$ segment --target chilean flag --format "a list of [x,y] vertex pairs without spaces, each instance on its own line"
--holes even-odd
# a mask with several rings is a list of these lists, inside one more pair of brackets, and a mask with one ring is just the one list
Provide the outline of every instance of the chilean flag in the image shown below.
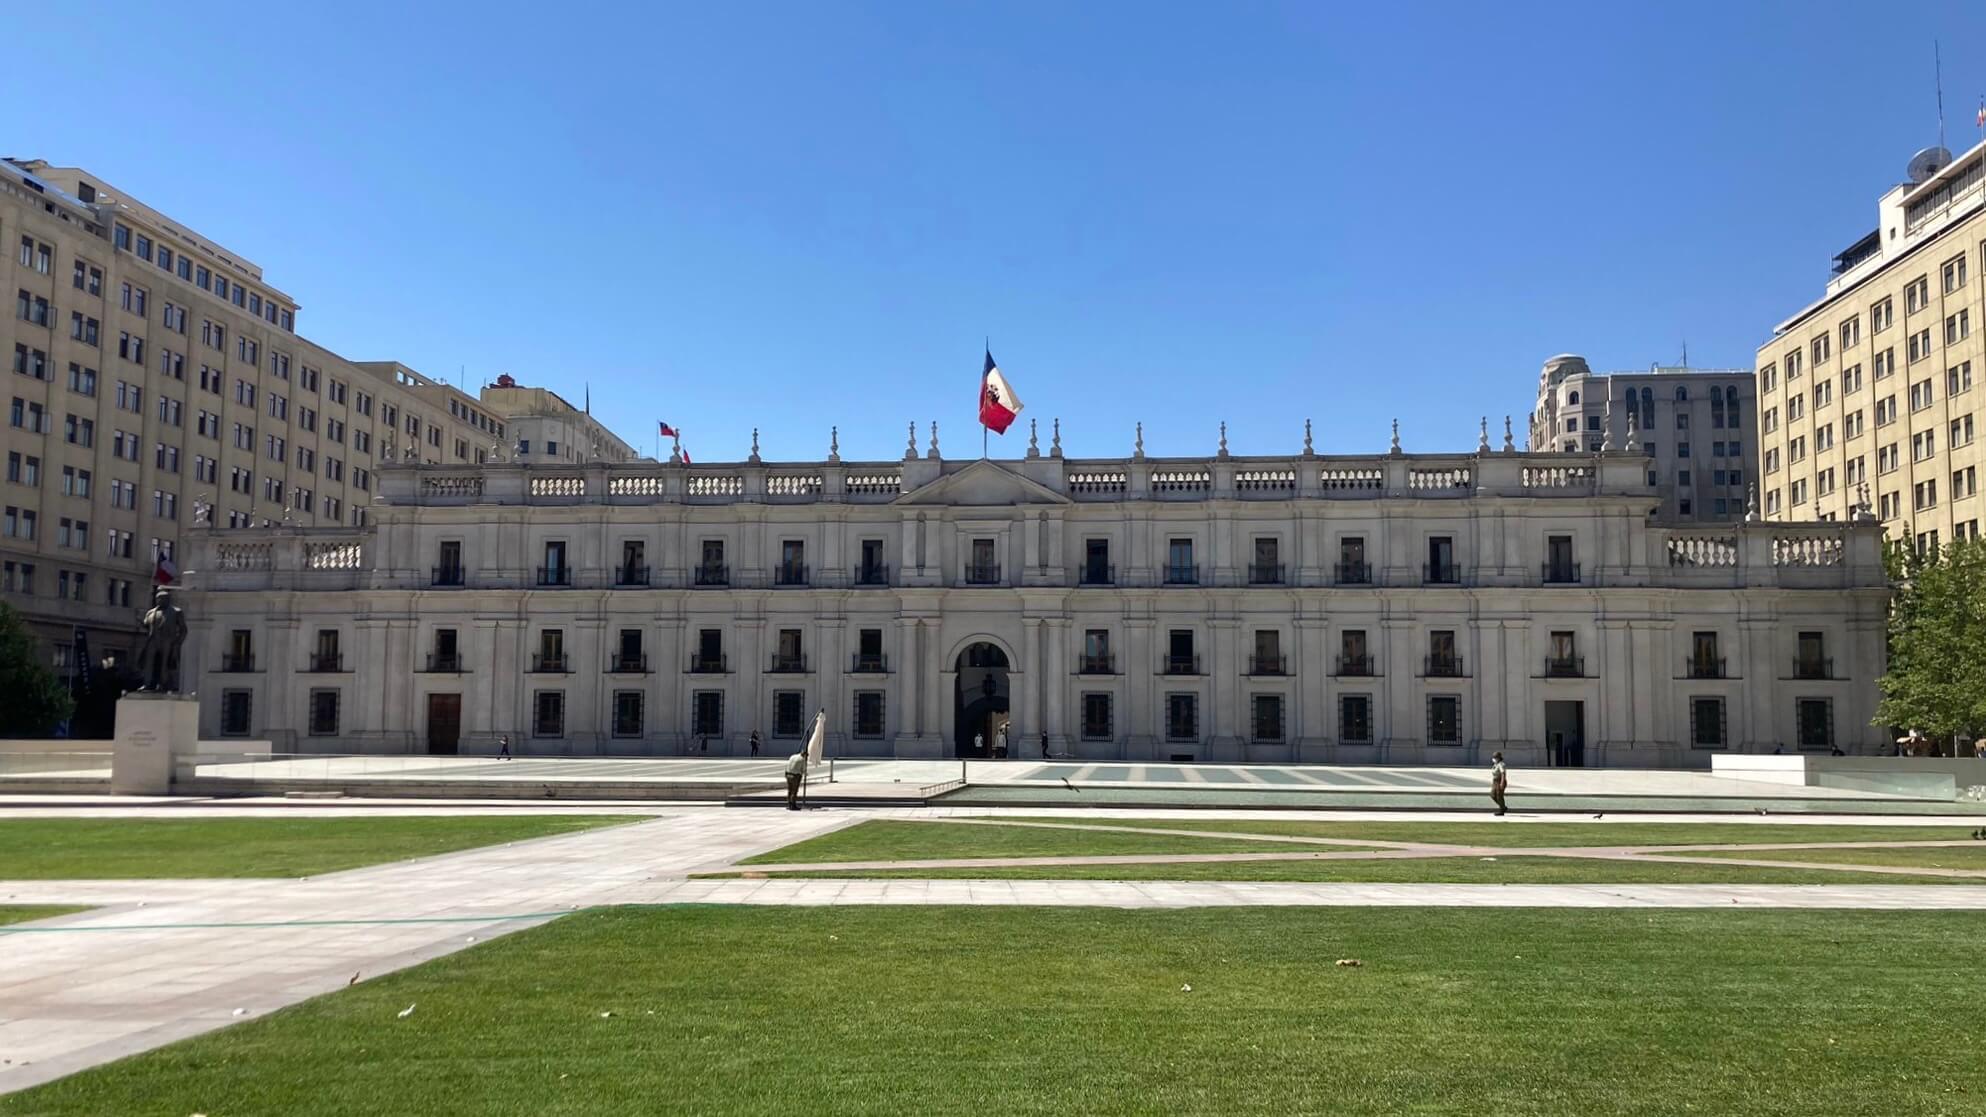
[[982,425],[997,433],[1005,433],[1024,406],[997,366],[988,349],[986,353],[979,407],[979,419]]
[[176,579],[178,571],[172,559],[161,549],[157,554],[155,564],[154,581],[155,585],[165,585],[172,584]]
[[659,433],[660,437],[669,438],[674,438],[679,437],[679,432],[665,422],[659,422]]

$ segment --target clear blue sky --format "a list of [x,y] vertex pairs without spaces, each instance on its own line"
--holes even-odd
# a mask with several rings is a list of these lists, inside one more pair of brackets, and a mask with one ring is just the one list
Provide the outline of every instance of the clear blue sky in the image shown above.
[[948,457],[978,452],[973,402],[984,334],[1028,409],[995,453],[1020,454],[1028,417],[1061,417],[1070,454],[1127,454],[1139,418],[1152,454],[1211,453],[1223,417],[1235,453],[1295,451],[1308,415],[1322,452],[1376,452],[1396,414],[1408,449],[1472,448],[1479,414],[1524,413],[1544,357],[1574,350],[1606,369],[1675,362],[1746,367],[1774,322],[1819,294],[1830,256],[1873,226],[1875,198],[1936,135],[1931,41],[1942,39],[1949,147],[1969,147],[1986,74],[1986,4],[1816,4],[1448,5],[910,4],[691,4],[646,8],[254,4],[226,14],[113,3],[19,27],[0,84],[9,153],[80,165],[247,256],[302,302],[301,332],[354,359],[400,359],[432,376],[483,382],[504,371],[581,398],[644,449],[665,417],[704,461],[743,457],[755,425],[768,458],[819,458],[836,423],[845,456],[900,457],[907,419],[938,420]]

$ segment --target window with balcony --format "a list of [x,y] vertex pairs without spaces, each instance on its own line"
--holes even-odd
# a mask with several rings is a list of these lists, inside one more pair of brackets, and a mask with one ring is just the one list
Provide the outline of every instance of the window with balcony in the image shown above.
[[1543,581],[1548,584],[1576,584],[1581,581],[1579,565],[1574,561],[1573,540],[1570,535],[1552,535],[1547,538],[1546,560],[1543,566]]
[[802,630],[795,628],[779,629],[776,638],[776,646],[770,670],[775,673],[800,673],[808,670],[802,644]]
[[253,632],[248,629],[232,629],[229,634],[226,650],[223,654],[221,670],[228,673],[243,673],[256,671],[253,650]]
[[804,540],[789,539],[781,542],[780,557],[775,579],[776,585],[789,586],[804,586],[808,584],[808,569],[805,557]]
[[620,559],[615,571],[615,584],[623,587],[646,586],[650,584],[650,573],[645,554],[645,540],[623,540]]
[[1365,556],[1365,542],[1362,536],[1342,536],[1339,541],[1339,556],[1334,574],[1334,583],[1342,585],[1371,585],[1371,571]]
[[1080,572],[1079,585],[1111,585],[1115,583],[1114,568],[1110,562],[1109,540],[1105,538],[1085,539],[1084,561]]
[[434,631],[432,650],[427,657],[427,670],[431,672],[456,673],[463,669],[459,647],[457,630],[453,628],[438,628]]
[[1000,569],[995,557],[997,552],[995,540],[990,538],[975,538],[970,541],[969,557],[966,565],[964,581],[969,585],[997,585],[1000,580]]
[[1725,677],[1725,659],[1720,655],[1719,636],[1715,631],[1698,631],[1693,633],[1691,652],[1686,662],[1686,675],[1690,678],[1713,679]]
[[1797,634],[1793,678],[1807,680],[1824,680],[1832,677],[1831,660],[1826,656],[1825,633],[1818,631],[1802,631]]
[[1189,629],[1174,629],[1169,632],[1167,653],[1162,666],[1162,675],[1199,675],[1199,660],[1195,650],[1194,632]]
[[1458,650],[1454,630],[1434,630],[1429,633],[1429,648],[1424,667],[1424,674],[1429,677],[1460,677],[1464,675],[1463,662]]
[[1254,635],[1254,645],[1250,660],[1248,674],[1255,676],[1282,676],[1288,674],[1288,666],[1286,658],[1281,651],[1280,643],[1281,631],[1276,629],[1257,629]]
[[699,562],[694,575],[694,583],[698,586],[725,586],[729,584],[728,569],[725,560],[725,545],[722,539],[705,539],[701,544]]
[[342,672],[343,668],[340,644],[340,632],[336,629],[321,629],[317,631],[315,647],[312,654],[310,671],[315,672]]
[[537,571],[537,585],[544,587],[565,587],[571,585],[571,571],[567,561],[567,543],[562,540],[548,540],[543,545],[543,563]]
[[1449,536],[1432,536],[1427,541],[1427,561],[1424,567],[1424,582],[1428,584],[1459,584],[1459,574],[1455,561],[1453,538]]
[[1545,676],[1549,678],[1578,678],[1584,676],[1583,659],[1577,653],[1576,635],[1573,631],[1557,630],[1550,633],[1548,654],[1545,665]]
[[1363,629],[1348,629],[1341,632],[1341,646],[1337,667],[1337,675],[1352,677],[1369,677],[1375,674],[1373,661],[1368,649],[1366,633]]
[[722,629],[705,628],[699,630],[697,644],[691,657],[690,672],[719,674],[727,672],[727,664],[723,649]]
[[1110,632],[1106,629],[1087,629],[1085,633],[1083,650],[1079,666],[1079,674],[1115,674],[1115,667],[1110,645]]
[[1198,568],[1194,560],[1194,541],[1190,538],[1171,538],[1168,542],[1167,559],[1163,580],[1166,585],[1196,585],[1199,581]]
[[1279,548],[1280,540],[1276,537],[1255,537],[1253,557],[1248,574],[1249,585],[1280,585],[1285,581],[1284,568],[1280,561]]
[[616,673],[646,673],[648,669],[642,630],[637,628],[623,628],[618,631],[618,642],[610,670]]
[[437,562],[431,572],[431,584],[437,586],[460,586],[464,584],[464,570],[462,560],[462,542],[458,540],[446,540],[439,543],[438,547]]
[[882,673],[887,671],[887,664],[883,646],[883,631],[879,628],[865,628],[858,631],[858,645],[852,665],[852,672],[857,673]]
[[884,539],[863,539],[860,544],[861,555],[860,562],[855,571],[855,584],[865,586],[879,586],[888,584],[887,564],[884,555]]
[[543,629],[540,633],[539,649],[533,658],[532,671],[538,673],[565,673],[569,671],[567,658],[564,650],[562,629]]

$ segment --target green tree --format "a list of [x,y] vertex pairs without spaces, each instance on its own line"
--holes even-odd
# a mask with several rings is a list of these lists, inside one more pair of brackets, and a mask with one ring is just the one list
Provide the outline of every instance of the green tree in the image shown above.
[[43,737],[52,732],[57,724],[69,717],[73,709],[73,702],[61,682],[37,654],[36,641],[16,612],[8,605],[0,602],[0,737]]
[[1976,735],[1986,728],[1986,543],[1967,539],[1950,545],[1925,558],[1902,546],[1892,555],[1891,568],[1895,597],[1889,624],[1889,667],[1880,684],[1882,696],[1876,714],[1875,724],[1920,729],[1936,740],[1949,740],[1953,734]]

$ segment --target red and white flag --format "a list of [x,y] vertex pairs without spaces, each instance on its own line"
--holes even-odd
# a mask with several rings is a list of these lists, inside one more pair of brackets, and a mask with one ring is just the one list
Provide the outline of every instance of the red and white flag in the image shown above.
[[979,419],[982,424],[996,433],[1005,433],[1024,406],[997,366],[988,349],[986,353],[979,407]]
[[156,556],[154,580],[155,585],[165,585],[172,584],[176,579],[178,571],[172,559],[161,549]]

